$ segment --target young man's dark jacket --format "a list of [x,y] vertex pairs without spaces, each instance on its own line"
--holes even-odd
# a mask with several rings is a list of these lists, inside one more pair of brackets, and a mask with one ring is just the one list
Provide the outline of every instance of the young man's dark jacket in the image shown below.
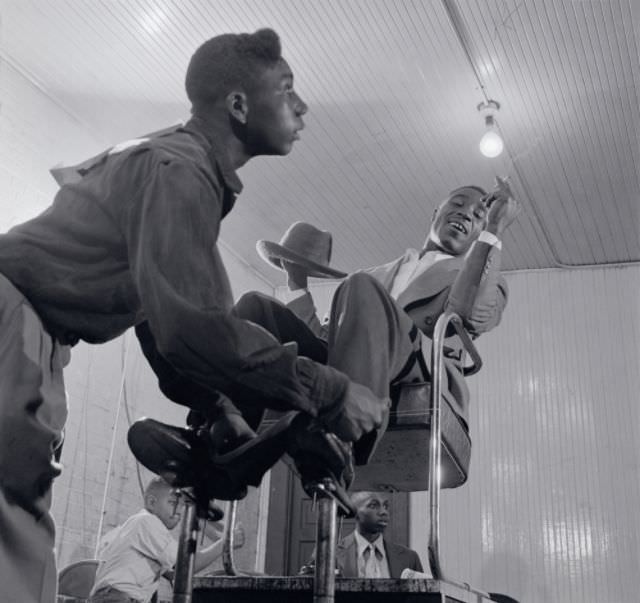
[[157,138],[134,140],[109,151],[76,182],[62,186],[51,206],[37,217],[0,236],[0,271],[28,298],[52,335],[63,343],[73,344],[81,339],[91,343],[106,342],[146,319],[161,356],[182,374],[212,392],[217,389],[233,393],[234,387],[280,401],[286,406],[317,414],[317,410],[341,398],[347,384],[345,375],[297,356],[295,346],[282,345],[262,328],[231,315],[232,297],[229,281],[217,247],[221,220],[231,209],[242,186],[225,153],[206,133],[200,119],[194,118],[184,126]]

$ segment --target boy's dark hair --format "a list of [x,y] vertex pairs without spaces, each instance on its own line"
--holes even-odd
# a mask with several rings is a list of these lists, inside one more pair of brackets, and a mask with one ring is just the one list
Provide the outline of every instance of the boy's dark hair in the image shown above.
[[192,104],[192,113],[196,114],[201,109],[216,102],[227,95],[234,87],[246,92],[250,91],[264,69],[274,65],[281,59],[281,44],[278,36],[272,29],[261,29],[252,34],[225,34],[214,37],[203,43],[192,56],[187,69],[185,83],[187,95]]

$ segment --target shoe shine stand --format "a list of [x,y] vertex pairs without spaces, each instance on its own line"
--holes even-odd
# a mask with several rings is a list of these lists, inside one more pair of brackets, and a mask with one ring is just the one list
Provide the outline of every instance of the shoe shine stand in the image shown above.
[[[335,563],[338,502],[332,494],[331,479],[312,486],[317,505],[315,576],[279,577],[238,576],[231,558],[235,503],[228,509],[225,527],[225,576],[193,578],[193,558],[196,548],[197,525],[195,504],[188,506],[183,519],[176,570],[174,603],[371,603],[481,603],[491,601],[488,594],[444,576],[439,552],[440,520],[440,487],[457,487],[466,481],[470,454],[470,442],[442,393],[443,353],[445,334],[451,325],[462,341],[473,362],[466,375],[478,371],[482,362],[458,315],[447,313],[439,318],[434,331],[431,364],[432,383],[404,386],[391,412],[389,426],[370,465],[358,469],[354,489],[415,491],[428,489],[430,493],[430,527],[428,541],[428,558],[433,579],[389,579],[335,578]],[[403,454],[412,459],[410,466],[393,465],[393,459]],[[422,455],[417,454],[412,437],[421,443]]]

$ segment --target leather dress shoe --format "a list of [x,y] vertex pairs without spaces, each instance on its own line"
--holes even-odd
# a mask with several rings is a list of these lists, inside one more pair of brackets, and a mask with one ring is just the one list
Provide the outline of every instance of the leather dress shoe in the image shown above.
[[135,457],[149,470],[163,477],[174,487],[193,487],[202,492],[210,499],[237,500],[244,498],[247,493],[247,485],[258,486],[263,476],[285,452],[288,444],[288,428],[298,412],[292,412],[285,415],[276,423],[258,436],[252,438],[223,455],[216,452],[208,429],[187,429],[165,424],[150,418],[141,419],[132,425],[128,433],[128,443]]

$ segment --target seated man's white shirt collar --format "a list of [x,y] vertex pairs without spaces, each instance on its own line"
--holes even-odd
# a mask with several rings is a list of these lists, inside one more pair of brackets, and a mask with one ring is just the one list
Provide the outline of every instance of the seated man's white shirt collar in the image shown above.
[[[358,577],[377,578],[389,578],[390,574],[384,544],[383,537],[381,533],[376,540],[370,544],[356,529],[354,533],[357,547],[357,559]],[[374,547],[369,557],[368,564],[364,558],[364,552],[369,546]]]
[[275,298],[279,301],[283,303],[285,306],[295,300],[305,296],[305,295],[309,294],[309,289],[297,289],[293,291],[287,287],[278,287],[276,290]]
[[419,250],[414,249],[408,249],[405,254],[403,261],[393,280],[390,291],[390,295],[396,300],[414,280],[437,262],[446,259],[452,258],[452,256],[439,250],[428,251],[421,258]]
[[282,303],[286,305],[304,296],[309,293],[308,288],[297,289],[293,291],[284,287],[279,288],[277,297]]

